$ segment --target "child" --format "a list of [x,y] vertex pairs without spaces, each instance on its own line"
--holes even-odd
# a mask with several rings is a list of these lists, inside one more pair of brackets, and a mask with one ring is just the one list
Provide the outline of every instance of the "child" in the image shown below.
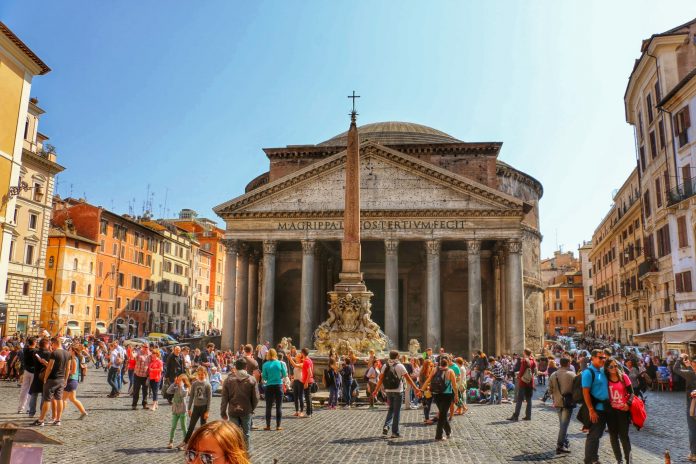
[[[180,423],[181,430],[184,437],[186,436],[186,399],[188,395],[189,380],[186,374],[181,374],[175,379],[174,383],[169,386],[167,394],[173,395],[172,402],[172,421],[170,433],[170,438],[168,446],[169,450],[173,448],[173,439],[177,424]],[[184,441],[177,447],[181,448],[187,444]]]
[[160,358],[161,355],[159,349],[153,350],[151,360],[148,368],[150,389],[152,393],[153,402],[151,410],[154,411],[158,409],[158,393],[162,375],[163,363]]
[[183,443],[187,443],[191,436],[198,420],[200,419],[201,425],[205,425],[207,421],[212,400],[212,388],[207,377],[207,369],[201,365],[196,372],[196,378],[191,386],[191,394],[188,400],[188,414],[190,418],[188,430]]

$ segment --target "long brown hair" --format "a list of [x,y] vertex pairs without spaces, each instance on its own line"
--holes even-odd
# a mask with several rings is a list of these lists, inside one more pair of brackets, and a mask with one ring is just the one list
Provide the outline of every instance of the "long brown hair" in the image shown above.
[[214,439],[223,451],[227,463],[234,464],[251,464],[247,451],[245,439],[239,427],[227,421],[217,420],[206,424],[195,430],[187,445],[187,450],[196,450],[199,441],[204,437],[210,437]]

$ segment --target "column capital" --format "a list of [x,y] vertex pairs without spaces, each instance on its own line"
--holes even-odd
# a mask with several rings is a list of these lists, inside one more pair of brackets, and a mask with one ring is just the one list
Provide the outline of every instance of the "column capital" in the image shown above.
[[522,251],[522,245],[521,241],[517,240],[510,240],[506,242],[506,245],[508,253],[521,253]]
[[316,248],[316,241],[311,239],[306,239],[301,241],[304,256],[305,255],[314,255]]
[[236,239],[222,239],[221,242],[225,248],[228,255],[235,254],[238,252],[240,241]]
[[385,239],[384,244],[385,242],[385,246],[386,254],[389,255],[396,255],[398,252],[399,241],[395,239]]
[[248,243],[244,242],[240,242],[238,246],[237,251],[240,256],[248,256],[251,250],[251,248]]
[[275,240],[264,240],[263,243],[263,253],[266,254],[275,254],[277,249],[277,241]]
[[249,254],[249,259],[250,263],[255,262],[253,263],[258,263],[261,257],[261,252],[256,248],[251,248]]
[[472,255],[478,255],[480,254],[481,242],[480,240],[467,240],[466,243],[467,248],[467,252]]
[[437,239],[433,239],[435,240],[429,240],[425,241],[426,249],[428,255],[437,256],[441,255],[440,254],[441,248],[441,240]]

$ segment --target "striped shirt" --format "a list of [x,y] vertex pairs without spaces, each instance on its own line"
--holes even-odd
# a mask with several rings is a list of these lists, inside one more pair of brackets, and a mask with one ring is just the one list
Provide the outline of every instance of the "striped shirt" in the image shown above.
[[136,360],[134,372],[135,376],[148,378],[148,370],[151,359],[150,353],[146,354],[142,354],[142,352],[136,356]]

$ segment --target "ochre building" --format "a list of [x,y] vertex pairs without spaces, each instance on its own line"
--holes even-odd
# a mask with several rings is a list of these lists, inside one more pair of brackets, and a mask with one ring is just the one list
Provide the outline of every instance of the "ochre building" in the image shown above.
[[[444,347],[449,351],[467,353],[469,338],[480,340],[481,348],[490,353],[519,352],[526,346],[539,350],[543,340],[543,301],[539,265],[540,240],[538,203],[543,191],[539,181],[497,159],[502,143],[467,143],[430,127],[405,122],[384,122],[360,126],[362,269],[367,287],[372,291],[372,319],[382,327],[394,346],[404,350],[414,338],[424,347]],[[345,180],[346,132],[320,143],[265,149],[270,170],[250,182],[244,195],[217,206],[214,211],[224,219],[227,255],[224,292],[223,347],[258,341],[277,342],[282,336],[292,337],[294,345],[313,346],[311,335],[300,331],[300,321],[308,321],[314,328],[327,317],[327,295],[339,278]]]

